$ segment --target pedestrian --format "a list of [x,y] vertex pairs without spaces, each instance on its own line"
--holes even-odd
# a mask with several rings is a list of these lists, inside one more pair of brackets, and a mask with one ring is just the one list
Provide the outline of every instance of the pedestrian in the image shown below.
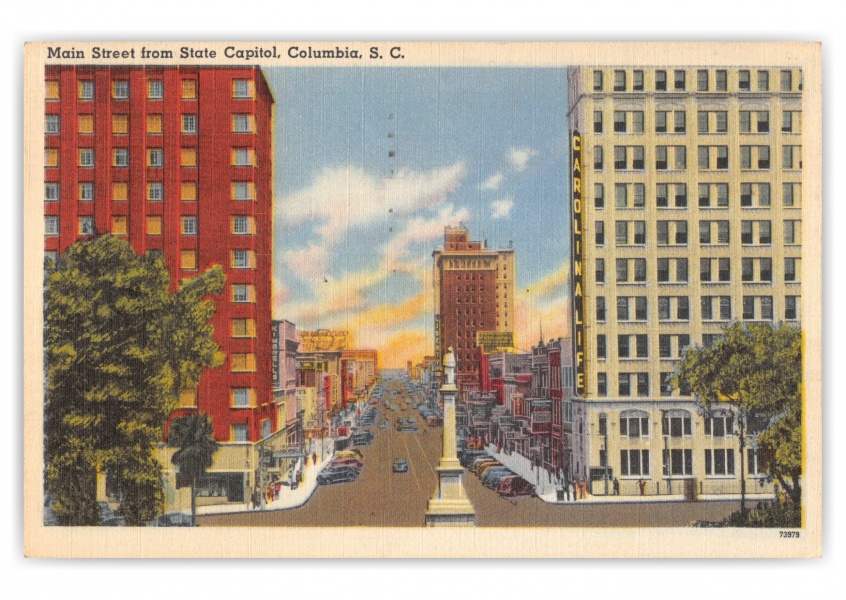
[[573,489],[573,500],[576,501],[580,499],[580,490],[578,482],[574,479],[571,482],[571,486]]
[[313,452],[312,455],[312,463],[316,465],[317,463],[317,457],[316,452]]
[[646,493],[646,486],[647,484],[645,480],[641,478],[638,482],[638,484],[640,491],[640,495],[645,497]]
[[617,496],[621,495],[620,494],[619,480],[615,477],[613,481],[613,495]]
[[571,492],[571,486],[569,482],[565,481],[564,490],[566,502],[570,502]]
[[581,479],[579,484],[580,488],[581,499],[586,501],[587,497],[587,487],[586,483],[584,479]]

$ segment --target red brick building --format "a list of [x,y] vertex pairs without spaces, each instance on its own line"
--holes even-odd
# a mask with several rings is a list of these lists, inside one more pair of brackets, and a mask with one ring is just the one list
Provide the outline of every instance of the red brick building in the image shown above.
[[138,254],[152,253],[161,256],[171,276],[171,286],[221,264],[226,275],[225,292],[215,299],[214,338],[227,357],[222,367],[205,371],[196,390],[183,393],[179,412],[199,410],[212,416],[216,438],[223,443],[248,444],[266,438],[277,430],[277,409],[272,395],[271,322],[273,183],[272,126],[274,98],[259,68],[47,66],[46,70],[45,137],[45,252],[50,260],[77,241],[108,233],[124,237]]
[[477,332],[484,331],[513,332],[515,319],[514,308],[515,258],[513,249],[499,250],[488,250],[483,242],[469,240],[469,231],[461,226],[445,228],[444,247],[433,252],[435,297],[435,353],[439,364],[450,345],[454,349],[456,361],[456,382],[463,389],[478,389],[480,384],[480,366],[476,342]]

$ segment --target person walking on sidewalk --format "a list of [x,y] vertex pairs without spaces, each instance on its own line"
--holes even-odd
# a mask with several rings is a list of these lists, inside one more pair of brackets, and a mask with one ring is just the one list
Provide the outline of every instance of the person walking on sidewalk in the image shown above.
[[620,494],[620,489],[619,480],[615,477],[613,481],[613,495],[615,496],[619,496]]
[[638,485],[640,490],[640,494],[641,496],[645,496],[646,489],[646,485],[647,485],[645,480],[641,478],[638,482]]
[[580,488],[580,493],[582,501],[587,499],[587,487],[586,483],[584,479],[581,479],[579,484]]

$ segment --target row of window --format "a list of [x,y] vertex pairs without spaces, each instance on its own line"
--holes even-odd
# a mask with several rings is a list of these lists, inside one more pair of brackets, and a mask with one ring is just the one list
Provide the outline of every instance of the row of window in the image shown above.
[[[611,86],[606,86],[604,70],[593,70],[593,92],[617,92],[646,92],[646,74],[651,75],[650,90],[658,92],[688,92],[688,72],[683,69],[646,71],[642,69],[613,69]],[[771,91],[771,74],[769,70],[741,69],[731,74],[735,77],[733,89],[746,92],[752,91],[765,92]],[[695,92],[729,92],[729,70],[719,69],[712,72],[708,69],[697,69],[696,74]],[[792,70],[779,70],[779,91],[784,92],[800,91],[802,87],[801,73],[798,82]],[[798,89],[794,87],[798,83]]]
[[[230,196],[232,200],[244,201],[255,200],[255,186],[253,182],[242,181],[240,182],[232,182],[230,186]],[[146,187],[146,199],[155,202],[160,202],[164,200],[164,182],[147,182]],[[77,185],[77,200],[83,202],[93,201],[95,196],[95,182],[82,182]],[[111,201],[127,201],[129,194],[129,184],[125,182],[111,182]],[[182,181],[180,185],[180,201],[197,201],[197,183]],[[45,187],[45,202],[58,202],[61,198],[61,188],[58,182],[46,182]]]
[[[655,110],[654,115],[654,132],[659,133],[686,134],[688,130],[687,110]],[[727,134],[729,130],[728,111],[716,110],[697,110],[696,114],[697,118],[697,134]],[[613,133],[622,133],[643,134],[645,130],[645,112],[641,110],[613,110]],[[739,133],[771,133],[770,111],[766,110],[753,111],[743,110],[738,112],[737,126]],[[782,110],[781,115],[781,133],[801,134],[801,110]],[[605,130],[605,111],[596,109],[593,114],[593,133],[602,134]]]
[[[684,209],[688,207],[688,185],[684,183],[656,183],[654,203],[657,208],[669,208]],[[614,206],[618,209],[637,209],[646,207],[646,185],[642,183],[614,183]],[[768,208],[772,206],[771,184],[767,182],[740,182],[740,208]],[[703,208],[725,209],[729,208],[729,183],[699,183],[697,187],[698,191],[698,207]],[[801,182],[783,182],[781,188],[781,198],[783,207],[799,207],[801,203]],[[594,183],[594,207],[601,210],[605,208],[605,185],[601,183]]]
[[[647,438],[651,436],[650,419],[648,413],[638,410],[625,410],[619,414],[619,437],[636,438]],[[678,409],[667,411],[662,418],[661,435],[675,438],[692,437],[692,416],[689,411]],[[716,412],[703,419],[705,435],[711,437],[729,437],[734,435],[734,418],[732,414],[725,412]],[[602,413],[598,420],[598,432],[601,437],[609,434],[608,417],[607,413]]]
[[[232,216],[230,232],[235,235],[255,235],[256,231],[254,216]],[[182,216],[181,221],[180,234],[188,236],[198,236],[198,216]],[[96,234],[94,217],[90,216],[78,217],[78,235],[87,236]],[[146,217],[146,234],[151,235],[162,235],[163,229],[163,220],[161,216],[152,215]],[[128,217],[124,215],[112,216],[112,225],[110,233],[117,235],[128,235]],[[45,221],[45,235],[50,236],[59,236],[59,216],[46,216]]]
[[[657,246],[688,246],[688,220],[659,220],[654,223]],[[643,246],[647,244],[647,220],[616,220],[615,225],[615,244],[620,247],[631,246]],[[704,245],[730,245],[730,222],[726,220],[699,220],[699,244]],[[771,221],[765,220],[757,221],[743,220],[741,224],[741,244],[746,245],[772,245]],[[784,220],[785,244],[792,245],[800,245],[801,220]],[[597,233],[596,242],[598,246],[604,246],[604,221],[597,221],[595,227],[597,232],[603,232],[601,236]]]
[[[687,169],[687,145],[657,145],[655,149],[655,171],[678,171]],[[645,146],[637,145],[630,146],[614,145],[614,171],[645,171]],[[725,170],[729,168],[729,147],[722,145],[698,145],[697,150],[697,165],[699,170]],[[767,145],[740,145],[740,168],[746,170],[767,170],[771,168],[771,147]],[[802,169],[801,145],[782,145],[782,169]],[[594,171],[603,171],[605,167],[603,146],[597,145],[594,149]]]
[[[658,322],[688,322],[690,318],[690,301],[688,296],[658,296]],[[648,317],[648,300],[646,296],[624,296],[616,298],[616,320],[621,323],[634,322],[646,322]],[[701,320],[706,321],[731,321],[733,317],[732,296],[709,296],[700,296]],[[742,316],[746,320],[754,320],[757,314],[766,320],[772,320],[773,312],[772,296],[744,296]],[[798,319],[799,295],[787,295],[785,299],[784,320],[793,321]],[[604,323],[608,320],[606,297],[596,296],[596,322]]]
[[[620,246],[645,246],[647,242],[647,220],[616,220],[615,225],[615,245]],[[656,241],[658,246],[686,246],[688,242],[688,220],[660,220],[656,222]],[[772,220],[742,220],[740,236],[742,245],[770,246],[773,242]],[[703,245],[725,245],[730,243],[730,222],[726,220],[699,220],[699,242]],[[783,245],[801,245],[801,220],[789,219],[783,221]],[[606,246],[605,221],[594,221],[594,241],[596,246],[602,247]]]
[[[231,119],[231,133],[256,133],[254,114],[232,114]],[[113,114],[111,120],[111,131],[113,135],[127,135],[129,131],[129,114]],[[149,114],[146,118],[146,133],[152,135],[160,135],[164,133],[163,114]],[[77,134],[92,135],[95,131],[94,114],[82,114],[77,116]],[[198,114],[182,114],[180,132],[184,134],[196,134],[198,130]],[[47,135],[57,135],[61,133],[61,119],[59,114],[47,114],[45,118],[45,130]]]
[[[722,477],[730,477],[735,476],[735,449],[718,449],[704,449],[705,476]],[[693,449],[664,449],[662,453],[662,473],[663,477],[676,476],[691,476],[693,472]],[[639,449],[620,450],[620,475],[626,477],[650,477],[650,451]],[[747,476],[757,476],[762,474],[760,462],[756,450],[747,448]],[[604,451],[601,451],[600,461],[604,461]]]
[[[255,97],[255,88],[253,80],[245,79],[233,79],[231,89],[233,99],[251,99]],[[145,98],[152,100],[164,100],[166,90],[164,80],[158,79],[151,79],[146,81]],[[198,100],[198,89],[197,80],[193,78],[181,79],[179,91],[181,100]],[[112,80],[111,85],[111,98],[115,100],[129,100],[131,89],[130,80]],[[90,101],[95,100],[95,81],[91,79],[85,79],[77,81],[77,100]],[[61,84],[59,80],[47,80],[45,92],[47,102],[60,101]]]
[[[657,258],[657,283],[676,284],[689,284],[689,258]],[[741,257],[741,281],[745,283],[773,283],[773,266],[772,259],[768,257]],[[731,283],[731,259],[727,257],[700,258],[700,283]],[[638,284],[647,282],[646,269],[646,259],[617,258],[616,263],[616,284]],[[788,283],[799,283],[801,270],[801,258],[787,257],[784,260],[784,281]],[[605,284],[605,259],[599,258],[596,261],[596,283]]]
[[[256,165],[254,148],[231,148],[230,161],[231,166],[252,167]],[[114,148],[112,152],[111,167],[129,168],[130,156],[129,148]],[[164,167],[164,150],[160,148],[147,148],[146,153],[146,167],[159,168]],[[198,153],[196,148],[180,148],[180,167],[198,167]],[[95,150],[91,148],[79,148],[77,166],[81,168],[95,168]],[[45,167],[50,168],[59,167],[59,148],[45,148]]]

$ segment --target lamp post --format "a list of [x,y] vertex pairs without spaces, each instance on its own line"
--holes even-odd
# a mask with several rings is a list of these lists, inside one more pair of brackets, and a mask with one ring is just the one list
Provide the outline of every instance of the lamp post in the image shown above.
[[662,410],[662,424],[664,443],[664,449],[665,461],[667,472],[667,483],[668,495],[672,495],[672,456],[669,447],[670,423],[667,414],[668,414],[666,410]]
[[604,430],[600,432],[603,436],[604,444],[604,485],[605,496],[609,496],[609,469],[608,471],[609,461],[608,436],[607,414],[601,413],[599,417],[600,423],[604,423]]

